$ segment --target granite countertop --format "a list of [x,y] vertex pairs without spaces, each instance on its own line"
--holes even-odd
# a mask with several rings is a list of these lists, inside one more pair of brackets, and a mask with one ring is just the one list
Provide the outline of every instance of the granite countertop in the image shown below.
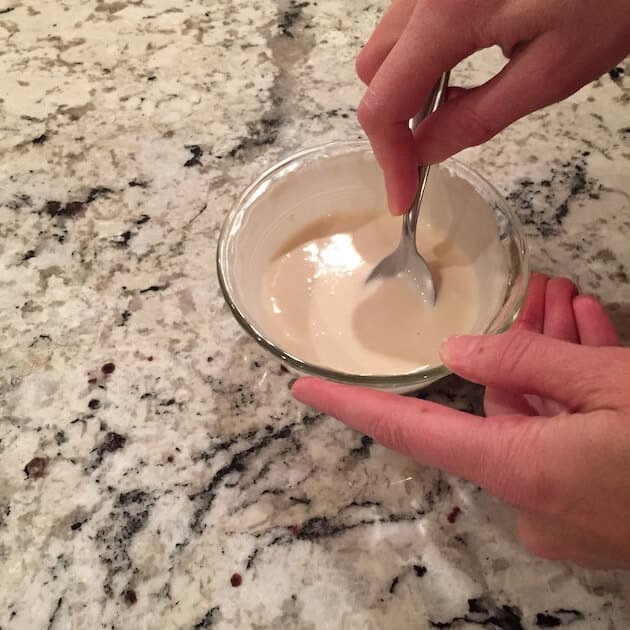
[[[469,484],[420,467],[290,400],[288,375],[240,331],[221,299],[214,267],[215,245],[222,218],[246,184],[269,164],[293,150],[329,140],[361,137],[354,110],[363,90],[354,76],[353,59],[385,4],[384,0],[291,0],[0,0],[0,629],[247,628],[317,629],[530,628],[570,625],[573,629],[630,628],[630,580],[621,573],[591,573],[530,557],[514,540],[512,512]],[[626,343],[630,340],[630,66],[627,62],[562,104],[523,120],[493,141],[462,156],[509,196],[524,222],[537,268],[570,276],[605,300]],[[458,408],[479,410],[480,391],[452,378],[427,393]],[[502,62],[491,50],[464,63],[454,74],[460,84],[478,83]]]

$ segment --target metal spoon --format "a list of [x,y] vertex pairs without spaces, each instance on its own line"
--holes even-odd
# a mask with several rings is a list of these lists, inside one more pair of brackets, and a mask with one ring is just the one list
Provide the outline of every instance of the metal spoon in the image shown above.
[[[425,301],[431,305],[435,304],[436,294],[434,281],[429,267],[417,249],[416,238],[416,229],[422,201],[426,187],[430,167],[423,165],[418,168],[419,179],[418,189],[413,203],[409,211],[404,215],[401,239],[396,250],[378,263],[368,276],[366,284],[377,278],[391,277],[406,273],[418,287]],[[411,129],[415,129],[425,118],[434,112],[445,100],[450,73],[446,72],[440,79],[434,87],[423,109],[414,118],[410,123]]]

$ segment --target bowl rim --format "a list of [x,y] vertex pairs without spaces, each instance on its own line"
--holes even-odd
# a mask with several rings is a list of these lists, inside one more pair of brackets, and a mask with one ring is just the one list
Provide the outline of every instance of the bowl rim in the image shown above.
[[[345,384],[394,389],[426,384],[436,381],[452,373],[445,365],[424,366],[412,371],[394,375],[364,374],[354,374],[320,366],[303,360],[279,347],[251,322],[232,297],[223,262],[227,260],[228,236],[243,206],[260,186],[276,173],[291,163],[314,154],[346,149],[348,153],[361,150],[368,150],[373,153],[368,140],[338,140],[309,147],[288,155],[265,170],[247,187],[227,214],[219,234],[216,255],[217,276],[224,299],[240,327],[263,348],[298,372]],[[509,329],[515,320],[523,305],[531,273],[528,247],[522,225],[511,205],[484,177],[456,158],[450,158],[442,164],[453,164],[457,174],[461,173],[481,196],[480,187],[488,194],[483,198],[489,203],[500,207],[500,211],[508,217],[520,255],[521,265],[520,273],[524,280],[514,300],[515,306],[502,321],[486,334],[499,334]]]

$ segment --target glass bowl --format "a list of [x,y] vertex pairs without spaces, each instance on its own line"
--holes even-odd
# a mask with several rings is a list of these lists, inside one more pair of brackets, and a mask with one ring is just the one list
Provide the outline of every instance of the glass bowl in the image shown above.
[[[448,375],[450,371],[442,364],[419,367],[415,370],[395,375],[353,374],[310,363],[282,348],[266,331],[259,304],[265,266],[291,235],[335,208],[346,205],[387,207],[382,178],[369,144],[364,141],[343,141],[330,143],[298,152],[270,168],[248,187],[226,218],[219,237],[217,255],[218,278],[225,300],[239,324],[259,344],[277,358],[289,369],[301,375],[313,375],[341,383],[365,386],[386,391],[402,393],[420,389]],[[489,182],[457,160],[451,158],[442,165],[457,180],[464,180],[483,203],[497,236],[501,273],[497,295],[492,304],[492,315],[481,330],[462,330],[460,334],[473,333],[495,334],[507,330],[516,318],[524,299],[529,279],[529,258],[522,228],[514,212]],[[395,313],[391,323],[395,326]]]

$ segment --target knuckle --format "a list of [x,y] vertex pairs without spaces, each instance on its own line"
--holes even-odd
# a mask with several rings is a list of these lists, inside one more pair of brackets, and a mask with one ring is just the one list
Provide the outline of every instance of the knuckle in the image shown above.
[[368,134],[376,129],[382,119],[382,110],[372,92],[368,90],[368,91],[362,100],[357,111],[357,115],[359,122]]
[[518,373],[520,367],[527,361],[531,347],[532,337],[532,333],[525,331],[516,329],[502,335],[505,342],[498,347],[497,351],[496,362],[499,373]]
[[579,290],[575,282],[569,278],[564,276],[558,276],[550,279],[548,285],[548,291],[563,291],[569,294],[576,294]]
[[400,453],[406,454],[410,453],[410,445],[403,428],[398,418],[398,413],[395,407],[391,409],[385,409],[376,413],[371,420],[369,434],[372,437],[379,443],[384,446]]
[[497,124],[497,122],[488,117],[482,112],[470,106],[462,99],[459,104],[458,120],[462,135],[462,137],[467,139],[467,144],[471,146],[479,145],[489,140],[502,130],[502,127]]
[[519,508],[547,514],[558,513],[562,511],[561,491],[548,461],[539,453],[540,447],[547,439],[545,433],[547,424],[520,420],[502,419],[501,425],[503,440],[498,450],[501,455],[500,461],[486,470],[484,487],[488,488],[500,499]]

